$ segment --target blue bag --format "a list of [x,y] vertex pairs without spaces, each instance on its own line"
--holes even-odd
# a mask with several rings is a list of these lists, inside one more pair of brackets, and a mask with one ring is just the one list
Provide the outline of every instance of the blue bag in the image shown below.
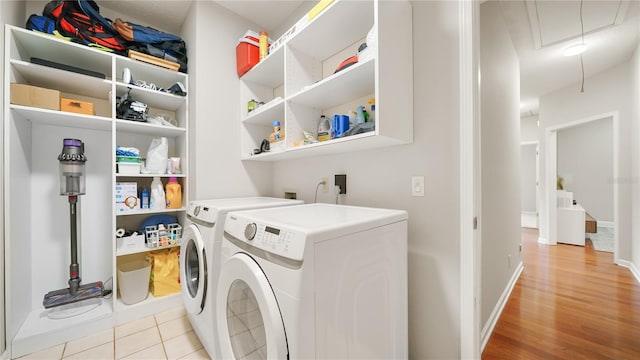
[[142,44],[152,44],[165,42],[178,41],[182,40],[180,36],[164,32],[150,27],[144,26],[129,22],[125,22],[120,19],[116,19],[113,24],[113,28],[126,40]]
[[55,21],[49,17],[36,15],[37,14],[31,14],[26,23],[26,29],[38,31],[50,34],[52,34],[55,29]]

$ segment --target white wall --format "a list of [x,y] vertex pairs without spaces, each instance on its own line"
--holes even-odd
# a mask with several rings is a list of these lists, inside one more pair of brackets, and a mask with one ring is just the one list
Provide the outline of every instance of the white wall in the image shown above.
[[[403,209],[409,211],[409,355],[415,359],[448,359],[460,357],[460,307],[459,190],[458,83],[459,79],[458,58],[458,6],[456,2],[440,1],[414,1],[413,5],[414,77],[414,143],[381,149],[278,162],[274,165],[272,193],[280,196],[286,188],[296,190],[299,198],[312,203],[317,183],[324,177],[328,177],[333,186],[333,174],[347,173],[348,194],[344,196],[343,203],[356,205]],[[411,175],[425,175],[425,197],[411,197]],[[322,202],[334,202],[334,197],[321,193],[318,199]]]
[[520,122],[521,124],[521,142],[526,142],[539,141],[538,135],[538,124],[537,126],[538,119],[538,115],[530,116],[529,117],[521,118]]
[[483,328],[520,263],[519,245],[521,236],[520,223],[521,206],[520,201],[520,101],[519,62],[508,33],[498,1],[487,1],[480,6],[481,68],[481,186],[482,207],[480,216],[482,237],[481,283],[481,322]]
[[640,98],[640,44],[635,52],[631,62],[632,64],[632,72],[633,94],[632,99],[636,99],[633,103],[633,125],[632,129],[633,159],[632,169],[633,189],[632,224],[632,234],[631,238],[632,244],[632,264],[635,269],[636,278],[640,283],[640,101],[636,100]]
[[521,168],[520,166],[521,174],[520,178],[521,180],[521,212],[537,212],[536,203],[536,158],[537,144],[533,143],[531,144],[521,145]]
[[[545,95],[540,98],[540,109],[539,114],[540,126],[539,135],[540,139],[545,139],[546,130],[550,127],[555,127],[575,121],[618,110],[619,118],[618,137],[619,143],[615,151],[619,151],[618,166],[620,176],[612,181],[618,185],[618,209],[620,230],[618,235],[619,243],[619,258],[623,260],[631,260],[631,182],[631,161],[632,147],[631,134],[632,104],[636,104],[638,100],[631,97],[632,85],[631,62],[625,62],[606,71],[589,77],[585,81],[584,93],[580,93],[580,84],[578,83]],[[550,201],[546,196],[542,196],[541,200],[540,237],[549,241],[550,222],[548,205]],[[541,191],[546,194],[547,188],[554,190],[556,185],[555,181],[548,183],[546,176],[547,171],[546,166],[541,166],[546,159],[546,149],[548,145],[543,140],[540,145],[540,153],[541,165],[540,171]]]
[[189,72],[198,76],[190,76],[190,146],[191,192],[192,199],[201,199],[240,196],[263,195],[272,195],[272,167],[269,163],[251,162],[241,162],[240,157],[240,129],[238,122],[241,107],[238,101],[240,90],[236,69],[235,47],[238,39],[249,29],[258,29],[257,25],[253,24],[213,2],[195,1],[185,22],[193,24],[185,26],[189,55]]
[[[9,319],[10,323],[6,324],[7,318],[5,312],[5,284],[4,273],[5,260],[4,215],[4,165],[0,169],[0,183],[2,186],[2,191],[0,191],[0,204],[3,204],[0,208],[0,269],[2,269],[2,276],[0,276],[0,356],[1,358],[6,349],[10,339],[15,335],[19,325],[17,321],[19,317],[13,317]],[[9,24],[19,26],[24,26],[25,2],[21,1],[0,1],[0,45],[2,49],[2,59],[4,59],[5,44],[5,28],[4,24]],[[3,124],[0,128],[0,148],[4,148],[4,143]],[[4,86],[0,86],[0,98],[4,99]],[[1,67],[3,85],[4,83],[4,61]],[[2,101],[2,114],[4,114],[4,101]],[[7,329],[14,329],[11,333],[7,333]]]
[[613,129],[613,121],[611,117],[557,131],[557,175],[564,178],[564,189],[573,193],[573,198],[594,218],[598,221],[614,222],[613,206]]

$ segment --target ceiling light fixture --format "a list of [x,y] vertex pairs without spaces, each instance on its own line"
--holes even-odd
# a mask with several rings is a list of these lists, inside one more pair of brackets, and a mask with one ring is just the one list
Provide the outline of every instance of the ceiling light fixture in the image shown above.
[[582,53],[586,50],[586,45],[582,43],[578,43],[580,44],[575,44],[568,47],[564,49],[563,54],[563,55],[568,57],[578,55]]

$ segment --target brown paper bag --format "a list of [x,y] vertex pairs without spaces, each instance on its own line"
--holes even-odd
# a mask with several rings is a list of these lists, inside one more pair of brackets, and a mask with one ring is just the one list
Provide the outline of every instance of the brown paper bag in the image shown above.
[[164,296],[178,292],[180,292],[180,283],[179,276],[180,272],[179,263],[179,247],[169,249],[156,251],[147,254],[147,260],[151,263],[150,290],[154,297]]

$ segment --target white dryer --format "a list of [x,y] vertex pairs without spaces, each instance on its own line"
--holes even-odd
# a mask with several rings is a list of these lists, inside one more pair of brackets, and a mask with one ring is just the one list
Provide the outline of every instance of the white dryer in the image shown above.
[[217,293],[216,308],[221,359],[336,359],[361,358],[400,359],[408,357],[407,280],[407,215],[406,211],[323,204],[309,204],[292,207],[231,212],[227,215],[222,252],[222,265]]
[[182,295],[187,315],[194,330],[206,350],[212,358],[219,359],[215,310],[215,291],[218,279],[220,266],[220,251],[223,234],[225,217],[228,211],[301,204],[303,201],[263,197],[249,197],[245,198],[235,198],[194,201],[189,204],[186,215],[187,219],[182,236],[180,258],[180,274]]

